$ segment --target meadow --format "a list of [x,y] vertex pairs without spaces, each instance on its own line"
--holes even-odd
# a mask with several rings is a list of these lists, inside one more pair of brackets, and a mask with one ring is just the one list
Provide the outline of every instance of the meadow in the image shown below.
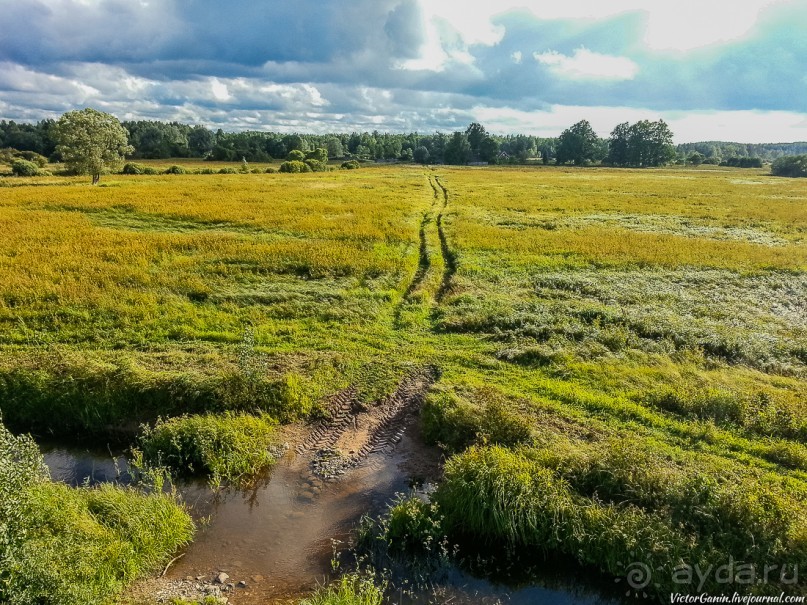
[[116,435],[133,442],[140,423],[175,417],[250,414],[287,423],[318,415],[324,397],[353,384],[368,405],[393,389],[403,375],[417,367],[436,366],[441,373],[420,414],[424,433],[448,458],[441,484],[423,514],[452,541],[469,536],[518,552],[561,553],[620,578],[634,561],[653,569],[653,581],[641,589],[653,594],[694,589],[697,584],[680,584],[676,569],[739,562],[757,569],[778,565],[770,581],[734,586],[741,592],[805,592],[804,583],[792,585],[788,566],[807,565],[807,184],[751,169],[459,168],[391,165],[313,174],[109,175],[95,188],[79,178],[47,177],[0,179],[0,403],[4,422],[16,431],[83,437]]

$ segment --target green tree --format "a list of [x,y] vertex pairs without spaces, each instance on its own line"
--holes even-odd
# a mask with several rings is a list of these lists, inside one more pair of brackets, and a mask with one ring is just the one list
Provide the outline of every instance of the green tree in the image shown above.
[[614,166],[624,166],[628,165],[630,156],[629,152],[631,128],[628,122],[624,122],[617,125],[611,132],[608,142],[608,147],[607,162]]
[[465,133],[471,148],[473,154],[478,157],[480,154],[481,145],[484,139],[488,137],[486,130],[481,124],[474,122],[469,125],[466,130]]
[[652,167],[661,166],[669,163],[675,159],[676,155],[673,143],[673,135],[666,123],[662,119],[655,122],[643,120],[631,126],[629,133],[629,165],[643,167]]
[[414,161],[420,164],[428,164],[430,157],[430,153],[427,147],[421,145],[417,147],[414,151],[413,156]]
[[323,164],[327,164],[328,160],[328,150],[325,148],[319,147],[315,149],[306,153],[305,156],[305,160],[312,160],[323,163]]
[[215,135],[208,129],[203,126],[196,125],[193,128],[188,136],[188,146],[192,155],[196,157],[205,157],[210,153],[215,145]]
[[571,161],[576,165],[584,165],[596,159],[599,148],[599,139],[588,121],[583,120],[563,131],[559,138],[556,152],[557,164],[564,164]]
[[687,162],[693,166],[697,166],[703,163],[706,157],[701,153],[697,151],[693,151],[687,158]]
[[466,135],[461,132],[455,132],[445,147],[444,156],[444,163],[456,165],[464,165],[468,163],[472,153],[470,144]]
[[54,127],[56,139],[58,143],[57,150],[69,170],[77,174],[88,174],[92,176],[92,185],[97,184],[105,170],[118,167],[124,161],[126,154],[130,154],[135,150],[128,143],[128,133],[114,116],[89,108],[72,111],[63,114]]
[[807,155],[797,155],[793,156],[780,157],[773,162],[771,168],[771,173],[776,176],[799,177],[807,177]]
[[496,140],[489,136],[485,136],[480,143],[478,153],[479,160],[493,164],[497,164],[500,148],[499,144]]
[[328,155],[331,158],[340,158],[344,157],[344,151],[342,143],[337,137],[331,137],[327,139],[326,143]]

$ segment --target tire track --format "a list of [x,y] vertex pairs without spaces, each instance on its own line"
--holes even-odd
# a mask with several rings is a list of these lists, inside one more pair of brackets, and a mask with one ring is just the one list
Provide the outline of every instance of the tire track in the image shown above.
[[332,397],[327,408],[327,418],[320,421],[312,430],[307,439],[296,447],[297,454],[303,454],[308,451],[332,447],[333,445],[345,431],[354,419],[356,411],[360,408],[356,388],[351,386]]
[[[443,218],[449,204],[449,191],[442,183],[438,177],[433,178],[442,193],[443,201],[440,211],[437,216],[436,222],[441,251],[444,261],[444,271],[441,283],[436,295],[436,299],[439,303],[450,289],[452,284],[452,280],[457,271],[457,259],[455,254],[451,249],[448,243],[443,222]],[[435,195],[439,194],[435,188]]]
[[297,448],[298,455],[313,452],[309,465],[313,474],[321,479],[333,479],[362,464],[373,454],[391,452],[402,437],[407,427],[410,414],[419,408],[432,384],[438,379],[438,372],[433,366],[410,373],[401,380],[395,391],[366,410],[362,410],[355,400],[355,390],[349,389],[336,396],[333,404],[337,412],[330,420],[324,421],[317,426],[306,441]]

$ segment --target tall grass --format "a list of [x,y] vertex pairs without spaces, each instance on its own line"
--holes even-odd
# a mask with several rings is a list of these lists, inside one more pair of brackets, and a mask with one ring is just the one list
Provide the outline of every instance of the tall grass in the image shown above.
[[151,466],[165,467],[180,475],[196,474],[207,475],[212,485],[217,486],[224,482],[246,481],[275,462],[269,448],[273,443],[275,421],[266,416],[258,417],[246,414],[231,414],[215,415],[207,414],[160,419],[153,427],[145,426],[139,440],[145,462]]
[[189,516],[170,494],[158,491],[148,494],[129,488],[106,485],[95,488],[74,488],[48,480],[41,457],[32,441],[24,437],[12,437],[0,424],[0,581],[0,600],[11,605],[33,605],[73,603],[80,605],[100,605],[109,602],[135,579],[155,570],[176,550],[191,539],[195,527]]

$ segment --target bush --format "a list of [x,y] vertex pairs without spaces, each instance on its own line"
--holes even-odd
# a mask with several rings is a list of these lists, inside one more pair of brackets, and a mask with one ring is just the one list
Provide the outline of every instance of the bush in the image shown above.
[[347,170],[356,169],[360,168],[360,163],[356,160],[348,160],[350,161],[346,161],[341,164],[341,168]]
[[276,168],[271,167],[267,167],[269,168],[266,168],[265,173],[269,174],[273,174],[278,172]]
[[164,171],[164,174],[187,174],[188,172],[184,167],[177,165],[172,165]]
[[311,170],[313,172],[322,172],[327,171],[327,163],[322,162],[314,159],[308,159],[305,163]]
[[143,174],[146,175],[159,175],[160,173],[159,169],[156,168],[151,166],[146,166],[144,167],[143,168]]
[[755,157],[731,157],[719,163],[722,166],[727,166],[745,168],[762,168],[762,162],[761,158]]
[[210,175],[218,173],[215,169],[211,168],[203,168],[198,171],[198,174],[203,175]]
[[44,168],[48,163],[48,159],[45,157],[35,152],[31,151],[20,151],[15,154],[20,158],[34,163],[40,168]]
[[165,466],[179,475],[203,474],[209,476],[212,485],[220,485],[223,481],[232,482],[249,479],[273,463],[274,459],[268,449],[273,440],[275,422],[267,416],[228,413],[221,415],[208,414],[204,415],[184,416],[158,421],[153,428],[145,427],[140,440],[145,462],[152,466]]
[[139,175],[144,174],[145,167],[143,165],[131,162],[127,162],[123,167],[121,173],[127,175]]
[[795,177],[807,177],[807,154],[805,155],[789,156],[781,157],[774,161],[771,167],[771,173],[776,176]]
[[218,172],[220,174],[237,174],[238,172],[235,168],[231,167],[223,167],[225,168],[221,168]]
[[290,151],[287,155],[286,159],[289,161],[295,161],[304,162],[306,158],[306,154],[299,150],[294,149]]
[[39,166],[35,163],[22,159],[18,159],[13,161],[11,165],[12,173],[16,176],[27,177],[38,176],[40,172]]
[[284,173],[302,173],[311,172],[311,169],[305,162],[296,160],[290,160],[282,163],[279,168],[279,172]]

